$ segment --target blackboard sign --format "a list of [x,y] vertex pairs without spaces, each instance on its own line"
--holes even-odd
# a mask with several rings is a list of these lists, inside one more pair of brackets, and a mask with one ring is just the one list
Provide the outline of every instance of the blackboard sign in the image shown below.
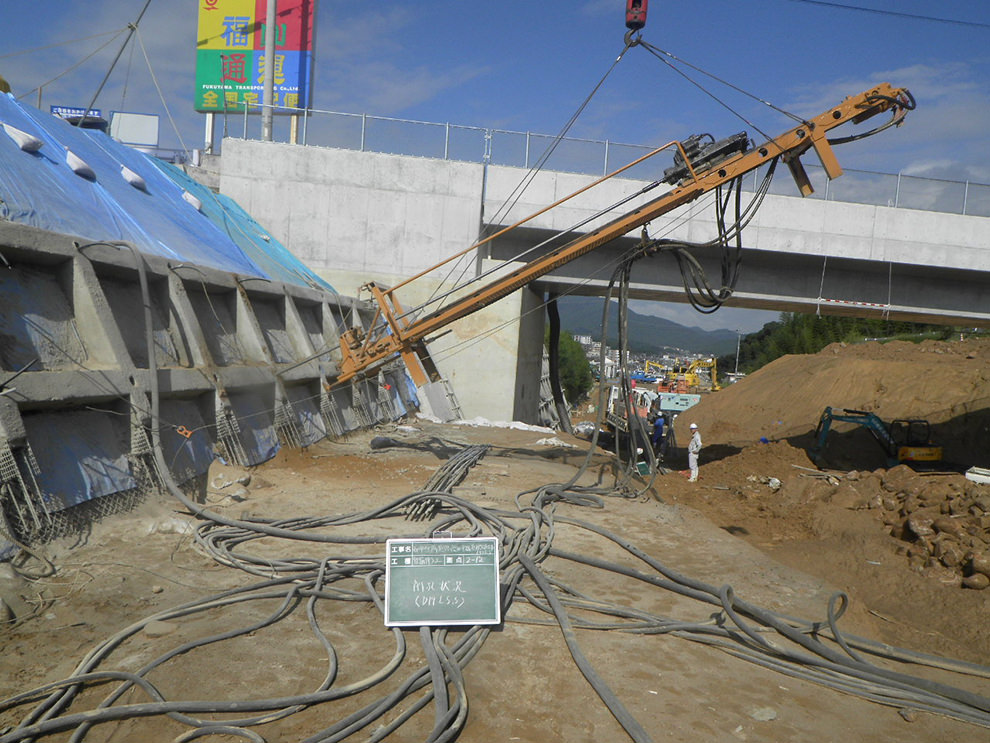
[[473,538],[409,539],[388,539],[386,545],[385,626],[496,624],[500,622],[498,544],[497,537]]

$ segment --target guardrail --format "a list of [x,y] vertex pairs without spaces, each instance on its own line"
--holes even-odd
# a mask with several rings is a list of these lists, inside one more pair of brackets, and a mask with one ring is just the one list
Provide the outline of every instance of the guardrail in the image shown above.
[[[277,108],[273,130],[277,141],[290,141],[293,129],[298,144],[481,163],[529,169],[537,165],[549,170],[598,176],[611,172],[652,150],[653,146],[567,137],[558,139],[552,135],[309,109]],[[990,184],[846,169],[842,178],[830,182],[820,166],[808,162],[805,166],[816,192],[810,198],[986,217],[990,217]],[[244,139],[261,139],[260,115],[250,116],[248,107],[243,113],[217,114],[222,117],[225,137],[238,128]],[[626,173],[625,177],[650,181],[660,179],[664,164],[649,162]],[[781,195],[796,195],[791,181],[787,177],[776,179],[769,192]],[[758,171],[742,186],[752,191],[764,174]],[[258,113],[263,106],[257,104],[249,109]]]

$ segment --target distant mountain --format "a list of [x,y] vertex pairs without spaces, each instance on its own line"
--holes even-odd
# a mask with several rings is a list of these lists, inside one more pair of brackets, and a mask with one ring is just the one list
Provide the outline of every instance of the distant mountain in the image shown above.
[[[690,328],[662,318],[637,313],[630,310],[628,314],[628,346],[631,352],[660,353],[672,347],[696,353],[718,356],[736,353],[737,333],[731,330],[706,331],[698,328]],[[562,328],[573,335],[589,335],[595,340],[601,340],[601,319],[604,299],[599,297],[568,296],[557,299]],[[617,331],[618,303],[613,301],[609,311],[608,346],[617,347]]]

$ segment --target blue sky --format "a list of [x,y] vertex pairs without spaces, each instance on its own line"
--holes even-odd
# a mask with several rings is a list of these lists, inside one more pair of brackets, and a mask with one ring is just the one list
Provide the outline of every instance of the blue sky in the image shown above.
[[[809,116],[882,80],[911,89],[919,105],[902,128],[841,148],[837,154],[846,168],[990,183],[990,3],[985,0],[845,0],[653,0],[643,39],[708,73],[792,113]],[[317,109],[550,134],[560,132],[623,48],[625,0],[479,0],[469,3],[446,0],[382,3],[318,0],[314,105]],[[137,18],[145,0],[2,0],[0,22],[6,41],[0,54],[0,71],[22,101],[38,106],[38,86],[42,84],[41,105],[87,106],[125,38],[112,35]],[[789,128],[791,122],[768,107],[692,71],[718,102],[639,47],[629,51],[570,130],[568,135],[633,144],[658,144],[704,131],[720,137],[751,127],[735,116],[729,107],[771,136]],[[196,148],[204,143],[204,118],[193,111],[197,3],[192,0],[152,0],[134,40],[125,50],[97,100],[98,108],[161,114],[161,146]],[[662,305],[686,324],[751,329],[774,315],[745,312],[746,321],[687,313],[686,307]]]

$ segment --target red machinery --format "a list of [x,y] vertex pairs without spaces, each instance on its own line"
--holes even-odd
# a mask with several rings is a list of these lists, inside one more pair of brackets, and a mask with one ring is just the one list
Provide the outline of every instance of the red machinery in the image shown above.
[[636,31],[642,29],[646,23],[648,0],[627,0],[626,9],[626,19],[625,23],[626,27],[632,31]]

